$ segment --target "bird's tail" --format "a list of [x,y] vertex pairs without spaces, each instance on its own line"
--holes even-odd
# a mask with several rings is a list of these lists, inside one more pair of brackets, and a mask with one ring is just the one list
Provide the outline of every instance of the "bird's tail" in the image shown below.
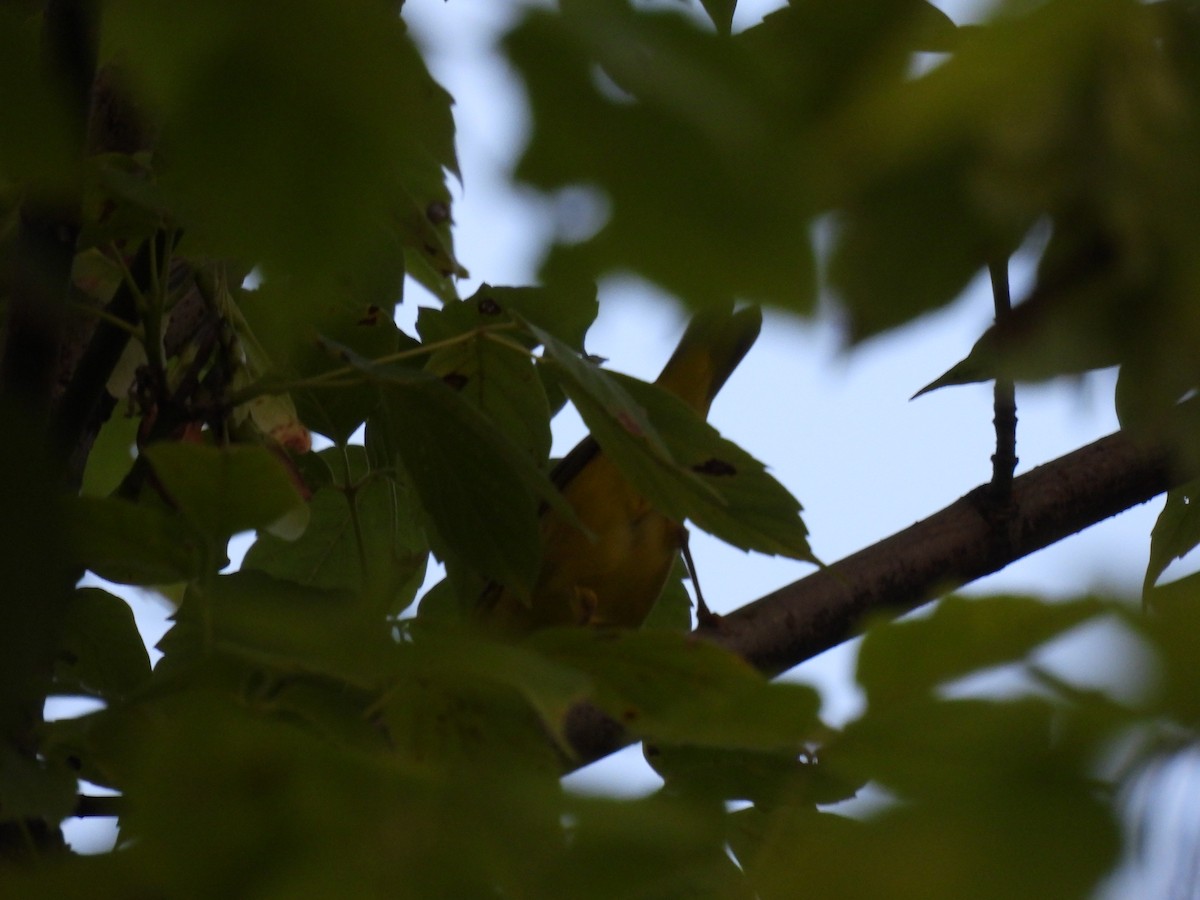
[[703,416],[707,416],[712,400],[755,342],[761,329],[762,316],[759,307],[751,306],[734,312],[731,307],[704,310],[697,314],[690,323],[678,346],[656,381],[658,385],[677,395]]

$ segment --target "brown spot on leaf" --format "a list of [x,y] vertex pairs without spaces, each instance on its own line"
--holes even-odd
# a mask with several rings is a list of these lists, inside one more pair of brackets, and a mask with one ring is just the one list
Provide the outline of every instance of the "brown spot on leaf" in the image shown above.
[[628,412],[623,410],[617,412],[615,417],[620,425],[629,433],[636,437],[643,437],[644,433],[634,417]]
[[358,325],[373,326],[378,325],[382,314],[382,309],[376,305],[370,305],[367,309],[363,317],[358,320]]
[[621,712],[620,717],[622,721],[627,722],[635,721],[639,716],[637,709],[627,708]]
[[457,391],[464,387],[469,380],[467,376],[457,372],[452,372],[442,377],[444,382],[453,389]]
[[737,474],[736,468],[728,462],[717,458],[712,458],[702,463],[692,466],[692,470],[699,474],[715,476],[733,476]]
[[490,297],[484,297],[479,300],[478,308],[481,315],[490,316],[499,315],[503,310],[499,303],[494,299]]
[[433,201],[428,204],[425,213],[427,220],[434,225],[439,225],[447,222],[450,218],[450,210],[448,204],[441,201]]

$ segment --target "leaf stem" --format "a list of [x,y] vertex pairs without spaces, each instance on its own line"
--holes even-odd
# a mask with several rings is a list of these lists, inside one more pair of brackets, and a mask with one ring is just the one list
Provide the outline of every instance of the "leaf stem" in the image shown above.
[[361,485],[354,481],[348,449],[345,443],[338,443],[344,469],[344,487],[343,492],[348,504],[350,518],[355,538],[359,558],[361,577],[360,587],[365,590],[367,584],[370,563],[366,548],[362,526],[357,507],[357,495]]
[[[281,394],[300,389],[355,386],[372,377],[365,367],[348,364],[313,376],[289,380],[273,380],[264,385],[261,380],[234,393],[229,400],[230,406],[238,406],[263,395]],[[438,350],[457,345],[481,336],[496,340],[495,332],[515,328],[512,322],[494,325],[482,326],[456,336],[366,360],[372,366],[383,366],[431,354]],[[343,381],[348,376],[359,376]],[[522,347],[522,352],[529,352]]]
[[71,301],[72,310],[81,314],[91,316],[110,325],[140,341],[144,339],[142,329],[109,312],[108,310],[77,301]]

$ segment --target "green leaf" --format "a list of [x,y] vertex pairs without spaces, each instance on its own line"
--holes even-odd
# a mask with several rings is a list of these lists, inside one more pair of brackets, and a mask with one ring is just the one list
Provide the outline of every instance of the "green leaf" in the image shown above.
[[527,328],[544,347],[546,359],[551,363],[592,434],[602,445],[627,443],[642,449],[641,454],[669,463],[671,458],[665,444],[644,410],[630,395],[623,384],[612,374],[601,369],[548,332],[529,322]]
[[[319,325],[319,335],[311,346],[318,351],[299,366],[301,374],[321,374],[338,366],[340,349],[349,348],[368,359],[414,349],[417,343],[402,332],[391,318],[397,294],[380,304],[365,304],[358,296],[339,306],[337,314]],[[379,395],[371,384],[345,384],[341,382],[328,389],[319,388],[295,391],[296,405],[305,423],[337,444],[346,443],[379,402]],[[281,310],[282,316],[294,316],[295,311]]]
[[526,646],[509,644],[450,629],[433,629],[423,625],[414,640],[422,664],[442,679],[465,683],[491,682],[515,690],[539,713],[547,727],[558,728],[572,705],[585,697],[589,686],[589,680],[577,670],[552,660]]
[[55,822],[70,816],[75,804],[77,779],[69,768],[22,754],[7,741],[0,745],[0,808],[8,820],[34,819]]
[[1002,377],[1020,381],[1041,381],[1064,375],[1073,375],[1110,366],[1122,361],[1122,346],[1136,330],[1124,312],[1127,306],[1120,283],[1122,279],[1106,237],[1077,221],[1055,222],[1055,231],[1041,259],[1036,283],[1028,297],[982,335],[966,357],[917,393],[915,397],[942,387],[990,380]]
[[[398,330],[391,318],[398,291],[388,300],[348,294],[344,285],[314,281],[299,287],[294,281],[269,279],[256,290],[235,292],[243,341],[256,349],[257,375],[276,377],[285,391],[291,379],[313,379],[345,367],[338,352],[347,348],[369,360],[415,347],[417,343]],[[344,443],[363,422],[378,402],[378,394],[371,385],[352,375],[334,380],[326,387],[311,387],[292,392],[303,423],[338,443]]]
[[450,191],[442,179],[432,180],[427,177],[419,190],[407,192],[398,216],[399,236],[405,246],[404,260],[407,273],[444,303],[452,303],[458,300],[456,279],[468,277],[470,272],[459,263],[454,254]]
[[[1111,337],[1129,336],[1131,295],[1159,294],[1166,285],[1159,277],[1176,243],[1165,234],[1197,216],[1197,205],[1185,202],[1169,226],[1156,212],[1178,188],[1166,159],[1187,144],[1195,148],[1196,133],[1156,98],[1183,85],[1160,51],[1163,36],[1174,29],[1143,4],[1036,4],[984,26],[961,30],[950,57],[917,78],[902,70],[864,86],[830,123],[814,150],[812,165],[830,164],[824,179],[830,207],[838,211],[830,279],[850,310],[852,335],[863,338],[947,303],[988,260],[1002,258],[1031,236],[1041,242],[1034,224],[1053,219],[1056,232],[1046,259],[1057,244],[1075,245],[1101,234],[1123,259],[1107,276],[1059,284],[1080,301],[1072,328],[1030,342],[1026,354],[1012,353],[1012,364],[1070,371],[1080,358],[1087,366],[1109,354]],[[1136,111],[1118,126],[1111,117],[1117,107]],[[917,35],[927,28],[916,16]]]
[[[691,520],[696,526],[739,548],[816,562],[807,541],[807,529],[800,517],[801,505],[755,458],[723,437],[673,394],[620,374],[616,378],[647,412],[659,431],[677,465],[690,476],[679,495],[681,517]],[[656,485],[652,492],[639,483],[639,487],[658,506],[656,496],[662,493]],[[692,478],[700,483],[700,491],[691,486]]]
[[[389,475],[369,472],[363,448],[352,445],[343,449],[358,464],[352,466],[350,485],[343,483],[318,489],[309,502],[310,521],[302,537],[288,542],[270,534],[260,534],[245,556],[242,568],[259,570],[276,578],[319,589],[344,591],[365,596],[390,614],[399,614],[411,603],[424,575],[427,547],[417,525],[416,501],[410,486]],[[336,466],[343,451],[332,447],[320,454]]]
[[104,709],[70,718],[62,718],[43,723],[39,728],[40,748],[49,765],[72,771],[76,778],[106,787],[115,788],[120,785],[131,752],[136,745],[136,740],[130,740],[121,725],[128,722],[128,707],[124,704],[110,705]]
[[142,585],[167,584],[187,581],[199,574],[202,567],[202,538],[187,521],[158,507],[136,504],[124,500],[81,497],[68,499],[67,504],[72,531],[72,551],[78,563],[105,579],[116,583]]
[[442,309],[422,309],[418,319],[418,329],[426,345],[450,342],[430,356],[425,369],[438,376],[489,418],[515,445],[525,450],[536,464],[542,464],[548,456],[551,444],[549,402],[531,356],[517,343],[524,335],[518,331],[507,305],[502,306],[499,297],[519,308],[538,305],[528,299],[540,293],[540,289],[494,289],[484,284],[471,300],[451,304]]
[[665,586],[642,625],[645,629],[662,629],[682,633],[690,631],[692,626],[692,599],[683,583],[686,576],[686,571],[681,554],[677,556]]
[[1110,609],[1097,599],[1049,603],[1031,597],[999,596],[983,598],[948,597],[940,602],[930,615],[887,624],[871,629],[863,641],[858,660],[858,678],[873,707],[886,708],[889,704],[930,693],[943,684],[993,666],[1022,661],[1036,648]]
[[[829,281],[837,296],[852,311],[851,337],[857,341],[909,321],[925,311],[949,302],[962,291],[981,268],[993,240],[986,223],[970,203],[965,183],[968,179],[962,159],[950,156],[924,162],[877,184],[840,215],[836,243],[829,262]],[[927,252],[930,245],[938,248],[936,253]]]
[[1143,593],[1148,593],[1171,562],[1184,557],[1200,543],[1200,515],[1197,511],[1197,501],[1200,497],[1200,481],[1194,481],[1168,491],[1164,505],[1152,531],[1150,554],[1143,585]]
[[393,644],[386,622],[347,593],[304,587],[254,571],[243,571],[210,579],[202,585],[190,585],[173,628],[164,638],[161,646],[174,665],[185,661],[190,652],[209,647],[235,659],[287,673],[308,673],[328,676],[362,688],[374,687],[385,670]]
[[370,694],[349,690],[343,682],[311,678],[285,678],[262,681],[262,693],[254,698],[255,708],[284,720],[301,723],[307,732],[342,750],[354,753],[377,753],[386,747],[386,737],[377,720],[373,721],[367,713]]
[[[573,349],[583,352],[586,332],[594,321],[598,310],[596,287],[594,282],[555,277],[553,273],[543,273],[544,287],[494,287],[484,284],[466,302],[446,307],[443,318],[423,312],[417,323],[426,341],[444,339],[481,324],[505,322],[516,324],[532,321]],[[556,414],[567,401],[559,385],[539,366],[537,374],[549,403],[551,415]],[[525,331],[504,332],[532,349],[539,343]]]
[[165,147],[159,180],[194,240],[204,243],[213,254],[261,261],[270,276],[283,272],[334,275],[359,271],[381,232],[402,233],[401,219],[413,203],[421,209],[445,195],[443,167],[456,170],[449,96],[431,79],[401,20],[387,4],[309,0],[247,4],[224,0],[203,0],[173,12],[146,0],[121,0],[104,10],[104,55],[116,58],[151,108]]
[[[382,406],[372,422],[373,444],[383,444],[400,459],[432,527],[429,543],[439,556],[453,555],[478,574],[519,591],[528,591],[536,577],[540,555],[537,513],[537,501],[548,503],[568,521],[575,521],[573,513],[548,478],[521,449],[505,439],[477,409],[428,372],[365,360],[346,348],[339,348],[340,358],[380,385],[383,396]],[[496,522],[504,522],[506,527],[496,528]]]
[[414,640],[398,658],[380,705],[393,744],[402,755],[426,765],[455,770],[463,766],[513,771],[540,771],[556,777],[561,771],[562,751],[546,738],[551,734],[557,738],[568,708],[586,693],[587,680],[578,672],[524,648],[489,640],[455,629],[433,629],[426,623],[414,631]]
[[964,385],[994,380],[1000,375],[1000,369],[992,343],[988,338],[993,332],[988,330],[974,346],[968,356],[953,365],[944,373],[915,392],[910,399],[916,398],[944,387]]
[[760,802],[773,800],[795,777],[805,763],[800,760],[795,750],[775,751],[728,750],[723,748],[666,745],[646,745],[644,752],[647,761],[664,780],[670,789],[723,800],[748,800]]
[[83,693],[111,701],[126,698],[150,679],[149,657],[129,605],[122,599],[97,588],[81,588],[74,593],[66,611],[63,627],[62,643],[56,660],[55,687],[60,693]]
[[799,749],[803,741],[812,736],[818,727],[819,696],[809,687],[785,683],[770,683],[737,657],[708,643],[663,631],[613,632],[559,628],[540,631],[528,639],[528,645],[551,659],[586,673],[595,685],[594,701],[624,726],[645,739],[672,743],[763,750]]
[[533,115],[533,134],[516,174],[544,192],[583,185],[601,192],[612,212],[600,231],[579,244],[566,228],[543,268],[544,273],[592,279],[611,271],[632,270],[697,305],[733,297],[771,300],[807,312],[814,298],[815,270],[808,230],[811,194],[792,152],[808,117],[791,102],[794,47],[775,53],[754,52],[666,10],[639,10],[606,0],[576,0],[556,12],[536,10],[506,39],[505,50],[525,80]]
[[1134,618],[1134,624],[1152,642],[1164,674],[1151,710],[1157,711],[1194,729],[1200,721],[1200,687],[1195,676],[1196,669],[1195,648],[1200,637],[1200,572],[1153,588],[1145,598],[1146,607],[1155,613],[1149,617],[1141,616]]
[[[834,769],[872,777],[902,797],[954,802],[956,793],[967,791],[986,794],[1005,782],[1028,778],[1038,766],[1062,765],[1065,760],[1051,756],[1053,708],[1044,698],[1030,698],[1000,703],[988,700],[941,700],[930,697],[916,698],[908,703],[890,703],[885,696],[882,703],[871,705],[869,714],[845,727],[842,737],[825,757]],[[1020,747],[1024,753],[1011,752]],[[998,739],[1007,732],[1007,740]]]
[[[558,781],[552,774],[526,771],[459,770],[449,777],[441,767],[417,765],[393,753],[355,753],[312,734],[294,720],[262,715],[197,691],[171,706],[147,710],[138,767],[126,790],[131,811],[122,829],[140,836],[134,856],[117,855],[135,889],[125,896],[152,893],[151,886],[176,897],[246,893],[248,877],[254,893],[309,900],[349,894],[366,897],[399,893],[425,897],[546,896],[554,892],[546,871],[563,843]],[[256,847],[253,874],[246,874],[246,847]],[[464,845],[476,850],[464,858],[458,852]]]
[[[1025,780],[1012,780],[983,796],[963,790],[959,802],[947,806],[912,801],[891,805],[862,816],[814,813],[811,809],[785,804],[765,810],[754,808],[758,841],[737,840],[735,852],[758,896],[787,896],[794,891],[798,871],[804,873],[805,890],[816,896],[902,898],[906,900],[948,900],[965,896],[995,900],[1017,896],[1088,896],[1117,863],[1119,840],[1114,817],[1083,778],[1047,786],[1033,770]],[[1017,758],[1030,749],[990,729],[987,736]],[[926,762],[934,764],[944,752],[935,739]]]
[[551,493],[554,489],[523,452],[496,432],[482,415],[438,379],[385,388],[383,401],[392,443],[440,541],[480,574],[520,591],[532,588],[541,558],[536,501],[529,487],[540,480]]
[[127,417],[118,413],[112,416],[101,428],[87,460],[81,490],[84,495],[96,497],[106,497],[114,491],[128,473],[133,464],[136,435],[141,420],[133,417]]
[[601,797],[567,796],[562,815],[568,824],[564,852],[548,860],[538,894],[556,894],[589,900],[615,897],[652,896],[697,898],[701,900],[752,900],[743,875],[725,853],[724,810],[719,806],[661,792],[636,800],[619,800]]
[[516,446],[524,450],[535,464],[543,464],[549,454],[551,443],[549,403],[532,359],[481,337],[437,352],[430,358],[428,370],[441,378],[480,411]]
[[142,450],[170,499],[187,519],[208,539],[221,542],[240,531],[269,528],[290,517],[307,516],[307,509],[279,459],[263,446],[239,445],[217,448],[185,443],[159,443]]
[[816,810],[818,804],[830,805],[853,797],[863,785],[863,780],[852,782],[837,777],[821,766],[818,754],[794,749],[758,750],[657,744],[644,749],[647,761],[666,782],[666,790],[720,801],[751,801],[763,808],[774,808],[784,804]]
[[661,512],[679,521],[690,519],[699,527],[740,548],[813,561],[797,501],[754,458],[722,437],[682,401],[662,389],[628,377],[606,372],[583,360],[542,329],[529,325],[563,379],[563,385],[596,440],[634,486]]
[[705,10],[720,34],[726,35],[730,34],[733,16],[736,8],[736,0],[701,0]]
[[0,132],[6,136],[0,144],[0,180],[5,189],[22,184],[40,189],[61,190],[78,178],[78,155],[64,93],[53,79],[44,59],[39,38],[38,17],[24,14],[11,3],[0,7]]
[[510,287],[482,284],[469,299],[445,305],[441,310],[425,308],[419,312],[417,327],[425,343],[444,341],[484,328],[496,330],[533,348],[537,342],[523,334],[517,326],[526,321],[532,321],[573,348],[582,351],[585,335],[598,313],[597,293],[594,283],[565,280],[558,280],[539,287]]

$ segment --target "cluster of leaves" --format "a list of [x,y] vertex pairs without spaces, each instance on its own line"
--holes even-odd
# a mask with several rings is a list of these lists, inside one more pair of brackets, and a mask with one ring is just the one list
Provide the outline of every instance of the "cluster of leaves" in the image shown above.
[[[600,275],[631,268],[700,306],[747,298],[812,311],[819,235],[831,249],[822,263],[859,339],[948,303],[985,263],[1048,233],[1040,290],[1050,313],[1003,341],[983,374],[1054,374],[1121,361],[1129,394],[1160,410],[1191,387],[1191,195],[1175,181],[1193,178],[1196,12],[1186,1],[1064,0],[1007,6],[986,26],[959,28],[922,0],[800,0],[731,36],[732,2],[705,2],[716,30],[671,8],[636,9],[624,0],[569,0],[525,15],[503,46],[528,85],[534,130],[518,176],[547,191],[584,183],[608,195],[613,216],[590,240],[551,248],[540,287],[484,288],[459,301],[447,179],[457,174],[449,96],[435,83],[393,6],[376,0],[163,4],[118,0],[104,4],[99,58],[126,116],[144,121],[145,144],[78,154],[69,109],[41,64],[36,16],[19,4],[0,5],[0,241],[15,248],[27,214],[76,198],[82,221],[71,286],[72,311],[119,335],[123,350],[102,375],[121,403],[95,439],[79,496],[62,496],[62,474],[41,460],[38,424],[5,407],[0,644],[0,820],[54,822],[73,812],[78,778],[121,792],[121,849],[7,874],[24,894],[323,896],[1066,896],[1084,893],[1114,867],[1120,843],[1110,787],[1196,733],[1191,582],[1154,590],[1163,621],[1149,625],[1095,598],[1051,606],[1016,598],[944,603],[931,618],[873,629],[859,661],[868,708],[840,732],[821,724],[813,690],[765,680],[734,658],[679,633],[688,611],[677,583],[664,594],[652,628],[633,633],[549,631],[507,644],[464,626],[464,615],[489,580],[528,591],[540,568],[538,509],[562,503],[548,476],[549,418],[570,398],[604,449],[655,505],[748,550],[808,556],[798,505],[756,462],[656,387],[606,373],[582,353]],[[1139,702],[1122,705],[1038,673],[1042,692],[1012,700],[963,699],[952,686],[974,671],[1019,660],[1081,623],[1116,616],[1140,635],[1163,671]],[[593,703],[643,741],[665,787],[637,801],[577,796],[558,781],[573,759],[567,731],[580,701]],[[125,601],[101,589],[70,587],[84,569],[121,584],[155,588],[179,605],[153,670]],[[98,699],[102,710],[26,731],[17,711],[49,693]],[[405,335],[391,321],[407,275],[444,300]],[[1162,564],[1194,544],[1188,492],[1155,547]],[[445,585],[408,619],[432,552],[448,566]],[[231,535],[258,532],[239,572],[222,572]],[[836,808],[871,784],[884,800],[853,819]],[[309,453],[302,425],[328,438],[329,448]],[[22,286],[6,276],[0,284],[6,306]],[[1125,306],[1147,303],[1129,328]]]
[[[852,340],[863,340],[951,303],[984,267],[1024,250],[1040,259],[1035,286],[1007,322],[985,333],[970,355],[927,388],[1002,377],[1031,382],[1120,365],[1116,405],[1124,427],[1170,444],[1185,466],[1194,469],[1200,432],[1194,409],[1177,406],[1200,387],[1197,368],[1200,202],[1191,161],[1200,156],[1199,9],[1190,0],[1002,3],[984,25],[958,26],[926,0],[848,4],[795,0],[736,35],[726,38],[735,3],[704,3],[720,35],[662,7],[647,11],[609,0],[568,0],[559,11],[531,15],[507,39],[506,50],[525,78],[534,112],[534,134],[516,174],[542,190],[593,184],[606,194],[613,208],[607,225],[582,244],[565,239],[549,255],[543,271],[578,275],[632,268],[685,298],[742,295],[809,314],[817,294],[817,247],[823,250],[824,288],[838,299]],[[1172,492],[1156,535],[1146,587],[1198,543],[1194,483]]]
[[[50,761],[72,760],[83,776],[125,791],[124,849],[19,877],[12,884],[29,891],[121,897],[154,889],[195,897],[231,890],[249,896],[319,897],[349,887],[361,896],[501,895],[774,897],[809,893],[857,896],[1079,896],[1112,870],[1121,843],[1111,792],[1152,761],[1186,746],[1198,722],[1193,678],[1196,586],[1174,592],[1163,620],[1150,624],[1121,605],[1093,598],[1049,606],[1023,597],[944,602],[930,618],[872,629],[864,642],[858,673],[869,707],[839,732],[820,725],[811,688],[768,682],[723,653],[668,633],[547,632],[518,647],[436,627],[417,631],[401,644],[357,615],[353,603],[247,571],[223,577],[207,591],[203,622],[183,617],[164,645],[167,657],[124,703],[110,693],[110,712],[56,724],[47,747]],[[1138,701],[1124,705],[1027,668],[1041,684],[1037,694],[1000,700],[963,697],[953,686],[969,675],[1017,659],[1077,625],[1114,617],[1138,634],[1160,667]],[[566,710],[586,696],[647,740],[647,758],[665,779],[664,788],[643,799],[618,800],[575,794],[559,784]],[[846,816],[837,805],[867,788],[874,810]],[[110,643],[105,685],[119,669]]]

